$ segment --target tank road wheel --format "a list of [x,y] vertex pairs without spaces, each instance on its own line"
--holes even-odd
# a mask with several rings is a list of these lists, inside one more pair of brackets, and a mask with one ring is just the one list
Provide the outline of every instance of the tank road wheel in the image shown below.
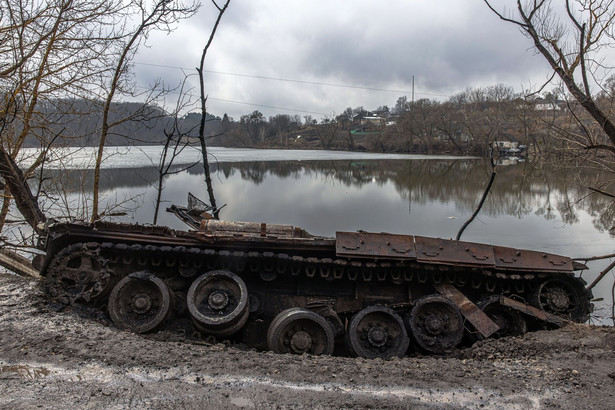
[[299,354],[308,353],[314,355],[332,355],[334,347],[334,336],[332,328],[328,321],[313,311],[303,308],[290,308],[279,313],[270,324],[267,334],[267,343],[270,350],[276,353],[286,353]]
[[90,249],[84,244],[77,244],[63,250],[52,263],[47,274],[47,287],[52,297],[65,304],[72,304],[77,301],[89,302],[103,293],[107,288],[111,276],[107,265],[108,260],[100,256],[98,248]]
[[206,273],[197,278],[190,287],[187,296],[187,305],[194,322],[199,329],[213,336],[229,336],[240,330],[247,320],[249,313],[249,308],[247,287],[242,279],[234,273],[224,270],[215,270]]
[[[492,295],[478,302],[477,305],[484,313],[501,328],[489,337],[496,338],[511,336],[521,336],[527,332],[527,327],[526,322],[522,314],[518,311],[499,304],[499,295]],[[483,340],[484,338],[478,331],[475,337],[479,340]]]
[[422,297],[416,303],[411,312],[409,319],[409,327],[415,339],[421,348],[429,352],[440,354],[446,353],[459,344],[463,338],[464,329],[462,316],[457,306],[450,300],[442,296],[434,294]]
[[346,336],[346,343],[348,348],[352,354],[368,359],[379,358],[386,360],[396,357],[403,357],[408,349],[409,339],[402,318],[393,310],[384,306],[378,305],[373,305],[363,309],[353,316],[349,324]]
[[588,320],[591,310],[591,306],[590,302],[591,298],[584,286],[584,280],[575,278],[576,277],[563,276],[546,280],[538,285],[530,295],[530,303],[534,306],[553,314],[581,323]]
[[166,319],[171,307],[171,292],[161,279],[146,271],[141,271],[130,274],[119,281],[113,289],[108,301],[108,309],[110,317],[117,327],[137,333],[143,333],[154,329]]

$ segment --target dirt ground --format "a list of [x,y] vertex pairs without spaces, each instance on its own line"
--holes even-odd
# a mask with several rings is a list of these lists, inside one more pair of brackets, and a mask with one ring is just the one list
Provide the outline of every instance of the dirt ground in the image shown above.
[[221,344],[190,343],[178,335],[158,334],[140,336],[109,327],[105,317],[80,306],[65,308],[48,301],[38,281],[0,273],[0,408],[20,409],[31,408],[308,408],[542,408],[615,408],[615,328],[571,325],[559,330],[534,332],[523,337],[484,341],[445,357],[410,357],[388,361],[338,357],[277,355],[272,353],[251,351]]

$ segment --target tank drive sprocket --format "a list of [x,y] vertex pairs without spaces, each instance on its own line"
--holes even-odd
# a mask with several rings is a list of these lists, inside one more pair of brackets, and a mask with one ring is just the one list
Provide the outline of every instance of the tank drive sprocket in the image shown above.
[[76,243],[60,251],[49,267],[47,275],[47,287],[50,294],[60,302],[71,305],[78,301],[89,302],[97,298],[108,290],[112,275],[107,259],[101,256],[98,246],[81,243]]
[[535,306],[545,311],[571,320],[577,322],[582,323],[588,320],[592,310],[591,299],[591,295],[585,287],[585,281],[581,278],[570,276],[560,276],[543,281],[536,287],[530,295],[530,303]]

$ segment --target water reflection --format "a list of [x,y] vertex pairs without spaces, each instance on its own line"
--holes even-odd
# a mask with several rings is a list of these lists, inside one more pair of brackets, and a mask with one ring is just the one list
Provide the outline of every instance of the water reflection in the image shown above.
[[[343,196],[352,196],[362,191],[360,202],[370,202],[372,219],[386,207],[385,200],[409,203],[409,214],[413,207],[439,204],[453,209],[452,216],[459,217],[473,211],[489,178],[491,170],[486,162],[474,159],[446,160],[315,161],[241,162],[212,164],[211,170],[216,178],[218,194],[229,207],[224,218],[233,219],[233,215],[228,215],[230,209],[240,213],[239,208],[266,209],[282,212],[282,208],[292,207],[294,215],[302,214],[303,210],[319,206],[318,202],[344,202]],[[562,224],[576,224],[580,222],[580,211],[591,216],[593,226],[600,231],[608,231],[613,227],[615,216],[613,202],[603,195],[593,194],[576,184],[567,173],[535,168],[529,161],[498,168],[498,175],[481,214],[494,218],[505,215],[520,218],[532,214],[541,216],[548,220],[558,219]],[[124,190],[136,195],[147,195],[153,191],[159,176],[156,168],[105,169],[101,170],[101,190],[108,194]],[[205,197],[201,181],[203,171],[199,165],[186,170],[176,166],[165,179],[166,190],[162,198],[182,203],[189,190]],[[73,170],[68,172],[48,171],[43,190],[48,193],[64,192],[68,195],[92,191],[92,170]],[[251,191],[251,199],[246,203],[237,200],[243,192]],[[137,222],[146,222],[141,211]],[[300,201],[307,194],[313,200]],[[374,192],[374,188],[380,188],[383,192]],[[395,198],[390,197],[393,189]]]
[[[476,159],[414,160],[369,160],[240,162],[211,164],[218,205],[226,204],[220,215],[223,219],[297,225],[315,234],[331,236],[337,231],[353,231],[359,229],[450,238],[454,236],[476,207],[491,173],[490,164]],[[496,181],[479,216],[463,235],[464,240],[540,250],[576,257],[612,253],[615,242],[608,232],[614,225],[615,209],[612,201],[603,196],[589,193],[574,181],[584,178],[599,182],[600,175],[579,172],[569,175],[526,162],[499,167]],[[102,171],[101,187],[107,204],[120,202],[128,214],[117,219],[129,222],[152,223],[158,171],[151,168],[107,169]],[[78,215],[80,209],[86,213],[92,177],[88,171],[73,171],[62,173],[51,171],[43,189],[57,198],[66,197],[63,204],[72,202],[72,215]],[[188,191],[207,199],[201,166],[197,166],[165,177],[162,209],[172,203],[184,205]],[[180,229],[188,228],[172,215],[162,211],[158,223]],[[611,279],[594,293],[610,301]],[[596,265],[587,281],[598,273],[601,265]]]
[[[479,160],[455,160],[439,161],[415,160],[409,161],[390,160],[386,161],[337,161],[304,163],[296,162],[257,162],[220,164],[219,169],[226,180],[239,173],[242,180],[261,186],[267,177],[301,180],[311,177],[329,184],[336,181],[348,187],[361,189],[372,184],[382,187],[392,184],[402,200],[408,200],[414,204],[425,204],[436,201],[442,203],[454,203],[458,212],[465,213],[473,211],[491,173],[489,165]],[[498,176],[482,212],[492,217],[503,215],[521,217],[533,213],[552,219],[560,218],[564,224],[574,224],[580,221],[579,211],[586,211],[592,216],[594,225],[599,231],[609,230],[613,225],[613,201],[602,195],[590,195],[586,189],[582,188],[567,173],[535,168],[531,163],[524,162],[498,168]]]

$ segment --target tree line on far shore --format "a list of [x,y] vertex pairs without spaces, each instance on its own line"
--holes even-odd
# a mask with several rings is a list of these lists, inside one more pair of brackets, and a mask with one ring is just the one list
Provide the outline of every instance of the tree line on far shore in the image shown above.
[[[483,88],[469,88],[443,101],[431,99],[410,100],[406,97],[399,97],[392,109],[384,105],[370,112],[363,107],[347,108],[340,114],[316,119],[309,115],[304,116],[280,114],[267,118],[259,111],[244,115],[237,122],[224,116],[221,121],[220,134],[211,140],[213,145],[255,147],[308,148],[430,154],[488,155],[492,141],[505,141],[526,145],[533,154],[573,154],[576,149],[591,146],[608,145],[608,138],[575,100],[567,97],[563,91],[553,90],[540,97],[533,95],[525,97],[516,93],[509,86],[499,84]],[[615,77],[610,77],[595,100],[605,112],[614,112]]]
[[[385,105],[369,111],[363,107],[347,108],[340,114],[317,119],[309,115],[279,114],[267,117],[257,110],[241,116],[237,121],[225,114],[221,117],[208,113],[206,119],[209,145],[231,147],[353,150],[379,152],[469,155],[488,155],[492,141],[514,142],[528,147],[530,153],[535,155],[556,154],[560,155],[569,154],[579,147],[607,143],[598,139],[590,142],[584,132],[592,130],[592,135],[600,135],[599,130],[578,103],[557,90],[545,93],[541,97],[533,95],[525,97],[514,92],[513,88],[502,84],[487,87],[468,89],[452,96],[446,100],[422,99],[411,101],[405,96],[399,97],[391,108]],[[164,144],[170,125],[176,123],[185,140],[195,138],[201,114],[193,111],[178,118],[153,104],[115,102],[110,112],[111,118],[135,118],[120,125],[107,142],[109,146]],[[38,111],[53,119],[49,132],[60,136],[65,146],[96,146],[100,122],[95,102],[75,99],[64,99],[46,102]],[[606,80],[596,100],[605,112],[614,112],[615,76]],[[36,138],[29,138],[24,145],[34,147],[41,145]]]

